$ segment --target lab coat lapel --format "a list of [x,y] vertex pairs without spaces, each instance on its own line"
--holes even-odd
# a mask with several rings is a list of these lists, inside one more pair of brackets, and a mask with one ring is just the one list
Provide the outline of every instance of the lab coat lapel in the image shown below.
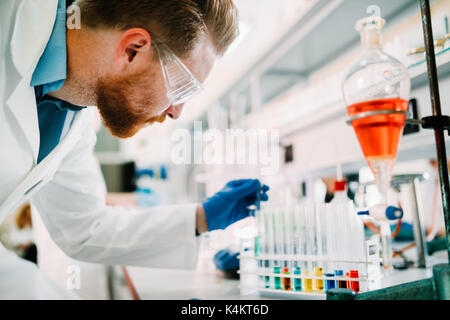
[[30,85],[31,78],[34,70],[42,54],[51,35],[56,16],[58,0],[34,0],[32,1],[22,1],[17,11],[16,18],[10,45],[12,60],[16,69],[22,77],[7,100],[7,105],[16,118],[32,150],[35,162],[37,158],[39,147],[39,130],[37,112],[37,108],[35,100],[34,89]]
[[22,1],[17,11],[16,18],[10,45],[12,58],[14,64],[16,68],[23,77],[31,76],[38,61],[44,50],[52,32],[56,17],[58,0],[34,0],[32,1]]
[[39,149],[39,129],[36,103],[34,91],[33,87],[30,87],[27,79],[23,78],[16,87],[14,91],[7,101],[6,104],[14,115],[24,134],[32,151],[34,161],[36,162]]
[[50,181],[57,170],[62,160],[73,147],[80,137],[82,133],[82,129],[86,111],[81,111],[76,114],[71,127],[67,134],[57,146],[50,153],[50,154],[46,157],[35,167],[31,171],[23,181],[17,186],[0,207],[0,225],[6,216],[28,199],[43,186]]

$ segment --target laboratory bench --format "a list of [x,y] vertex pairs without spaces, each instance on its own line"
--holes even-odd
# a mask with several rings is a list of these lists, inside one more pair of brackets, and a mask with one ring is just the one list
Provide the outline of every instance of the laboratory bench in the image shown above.
[[[195,270],[169,270],[129,267],[128,271],[136,289],[139,295],[142,300],[188,300],[192,299],[211,300],[254,300],[277,299],[287,299],[287,296],[265,293],[261,295],[253,294],[244,296],[240,296],[239,279],[229,279],[225,277],[222,272],[214,269],[211,265],[202,263],[206,261],[199,261],[200,267]],[[428,260],[430,267],[426,268],[419,268],[412,266],[404,270],[399,270],[395,269],[384,275],[381,281],[381,287],[383,288],[432,277],[432,271],[431,266],[435,264],[448,262],[446,251],[439,251],[430,256]],[[325,295],[319,296],[310,296],[306,295],[293,297],[299,299],[325,299]],[[406,252],[406,258],[414,260],[414,248]]]

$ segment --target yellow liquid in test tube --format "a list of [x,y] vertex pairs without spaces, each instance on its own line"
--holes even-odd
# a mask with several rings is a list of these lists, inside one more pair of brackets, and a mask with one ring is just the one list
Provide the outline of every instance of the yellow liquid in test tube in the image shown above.
[[[303,291],[308,292],[312,292],[312,279],[310,278],[302,278],[302,287]],[[310,272],[307,270],[305,270],[301,272],[302,277],[303,276],[310,276]]]
[[[313,291],[319,291],[319,292],[323,291],[324,287],[324,281],[321,279],[314,279],[313,282]],[[323,276],[323,269],[320,267],[315,267],[314,270],[313,274],[315,277],[319,277]]]

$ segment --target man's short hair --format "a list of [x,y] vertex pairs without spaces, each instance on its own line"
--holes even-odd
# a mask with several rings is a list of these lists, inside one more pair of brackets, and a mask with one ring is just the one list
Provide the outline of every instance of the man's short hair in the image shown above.
[[82,24],[92,28],[112,28],[123,30],[135,27],[141,27],[146,29],[163,41],[178,55],[182,57],[189,53],[202,35],[209,34],[219,55],[223,55],[226,50],[238,35],[238,12],[232,0],[132,0],[128,1],[120,0],[79,0],[75,3],[80,7]]

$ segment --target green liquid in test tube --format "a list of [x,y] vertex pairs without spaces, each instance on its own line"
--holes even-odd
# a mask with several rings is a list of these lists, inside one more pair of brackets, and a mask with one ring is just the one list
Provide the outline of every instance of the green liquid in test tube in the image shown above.
[[257,258],[258,257],[261,255],[261,236],[256,236],[254,239],[255,243],[254,244],[254,254]]
[[[273,221],[274,241],[275,245],[274,246],[274,254],[277,256],[278,260],[273,260],[274,264],[274,273],[280,273],[283,265],[283,261],[280,256],[283,254],[283,239],[282,222],[282,218],[281,209],[279,206],[275,206],[273,213]],[[275,289],[281,289],[281,282],[278,288],[278,283],[282,279],[276,276],[274,280],[275,285]]]
[[[274,277],[274,287],[275,289],[280,290],[282,289],[281,282],[281,277]],[[277,266],[273,268],[273,273],[278,274],[280,274],[281,270],[282,269],[278,266]]]
[[[302,289],[301,278],[295,278],[293,287],[294,291],[301,291]],[[294,266],[294,275],[301,275],[301,271],[300,267],[296,266],[295,268]]]
[[[258,260],[257,259],[258,268],[259,272],[262,268],[263,270],[263,261],[257,258],[260,257],[262,248],[261,247],[261,236],[259,236],[259,235],[254,238],[254,255]],[[262,283],[262,276],[258,276],[258,287],[262,286],[261,281]]]

